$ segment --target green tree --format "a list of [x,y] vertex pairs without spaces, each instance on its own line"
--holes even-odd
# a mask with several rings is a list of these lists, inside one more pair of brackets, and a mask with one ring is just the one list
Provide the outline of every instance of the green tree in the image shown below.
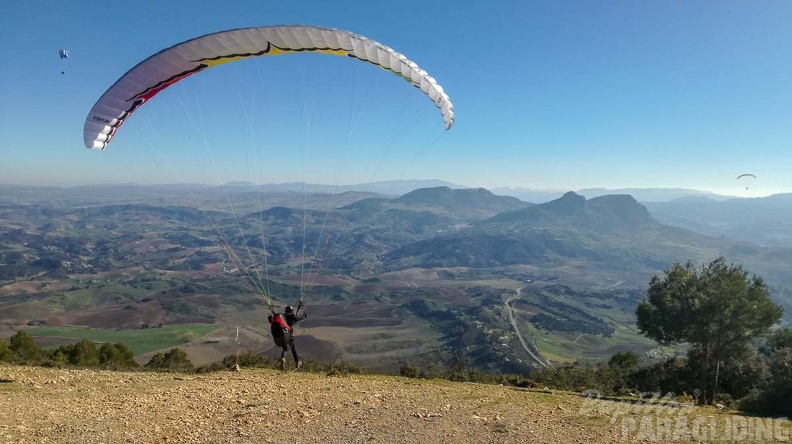
[[164,353],[158,352],[153,355],[149,362],[145,364],[145,368],[153,370],[166,370],[166,364],[164,360]]
[[633,369],[638,367],[640,359],[638,354],[632,351],[620,352],[622,351],[616,353],[609,359],[608,364],[609,366],[614,367],[621,369],[628,370]]
[[190,372],[194,371],[194,366],[185,352],[179,348],[174,348],[165,353],[156,353],[146,365],[146,368],[159,371],[180,372]]
[[762,399],[763,413],[777,415],[787,415],[792,414],[792,348],[784,348],[776,352],[770,362],[769,369],[770,373],[767,386],[763,393]]
[[715,395],[713,371],[716,363],[734,354],[744,354],[752,339],[767,334],[773,325],[781,319],[783,309],[769,299],[767,287],[761,277],[751,276],[739,266],[733,264],[727,265],[724,258],[720,257],[696,270],[690,262],[683,266],[676,262],[665,271],[663,279],[655,275],[651,280],[646,298],[640,301],[636,311],[638,330],[663,345],[689,343],[696,349],[699,360],[699,404],[711,404]]
[[40,363],[44,355],[43,351],[35,343],[32,336],[23,330],[21,330],[11,337],[9,341],[9,348],[13,353],[16,360],[25,364],[36,364]]
[[10,348],[8,343],[2,339],[0,339],[0,362],[13,362],[13,353]]
[[97,367],[99,364],[99,355],[98,350],[94,342],[88,339],[83,339],[69,348],[68,359],[68,363],[76,366],[93,367]]
[[760,356],[764,356],[763,364],[767,366],[767,376],[763,381],[762,387],[745,397],[741,403],[741,408],[756,414],[788,416],[792,414],[792,331],[785,328],[774,331],[768,338],[764,346],[760,350]]
[[762,350],[767,356],[771,356],[775,353],[783,349],[792,349],[792,330],[785,328],[776,330],[769,335]]
[[[715,402],[731,406],[731,401],[745,396],[764,385],[767,374],[767,365],[766,360],[760,359],[757,355],[756,350],[751,347],[726,355],[723,359],[714,360],[709,368],[708,381],[712,397],[710,403]],[[700,347],[690,347],[686,354],[686,371],[678,376],[685,386],[689,387],[688,393],[701,395],[701,373],[702,351]]]
[[665,394],[671,392],[678,394],[689,393],[694,393],[696,376],[694,372],[690,370],[687,359],[680,357],[672,357],[664,361],[652,363],[645,366],[641,366],[631,372],[628,378],[629,385],[638,389],[639,392],[647,392],[654,393],[659,392]]
[[66,346],[60,346],[59,348],[49,353],[50,365],[57,367],[62,367],[68,363],[68,350],[71,349]]
[[630,387],[630,374],[638,369],[640,364],[640,358],[638,354],[632,351],[628,351],[622,352],[620,351],[611,356],[608,362],[608,367],[611,371],[610,372],[612,380],[612,389],[614,393],[621,394],[632,393],[634,386]]
[[133,353],[123,343],[104,343],[99,349],[99,365],[103,368],[113,370],[126,370],[138,368],[139,364],[134,359]]

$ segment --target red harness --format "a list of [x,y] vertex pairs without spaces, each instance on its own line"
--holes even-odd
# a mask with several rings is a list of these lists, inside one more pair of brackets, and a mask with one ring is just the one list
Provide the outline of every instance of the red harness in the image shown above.
[[282,315],[278,314],[278,315],[273,316],[272,323],[276,323],[280,325],[285,331],[290,332],[291,332],[291,329],[287,324],[283,318]]

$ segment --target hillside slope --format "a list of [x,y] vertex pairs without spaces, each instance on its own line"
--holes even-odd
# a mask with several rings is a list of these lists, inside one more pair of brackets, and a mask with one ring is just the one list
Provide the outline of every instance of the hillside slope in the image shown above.
[[[622,436],[623,419],[631,416],[614,415],[615,402],[589,400],[574,394],[529,391],[521,388],[430,380],[415,380],[384,376],[351,376],[333,377],[310,373],[282,373],[269,370],[248,370],[200,375],[139,372],[132,373],[0,366],[0,440],[7,442],[65,442],[97,443],[101,442],[318,443],[519,443],[532,442],[555,443],[611,443],[632,441],[631,435]],[[719,424],[739,417],[709,409],[693,409],[690,415],[717,419]],[[789,427],[787,423],[784,428],[789,437]]]

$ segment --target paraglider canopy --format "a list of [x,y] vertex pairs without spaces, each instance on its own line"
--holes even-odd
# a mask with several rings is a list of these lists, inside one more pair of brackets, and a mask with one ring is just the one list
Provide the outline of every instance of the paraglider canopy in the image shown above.
[[[742,174],[737,177],[737,180],[752,180],[750,179],[745,179],[747,178],[751,178],[755,180],[756,178],[756,176],[752,174],[748,173],[744,174]],[[748,188],[750,187],[746,186],[745,190],[750,189]]]
[[[68,59],[70,57],[70,53],[71,52],[66,49],[61,48],[58,52],[59,58],[62,60],[61,65],[65,67],[65,62],[63,62],[63,60]],[[65,74],[65,69],[61,69],[61,74]]]
[[370,63],[403,78],[427,95],[440,111],[446,130],[450,129],[454,122],[454,109],[448,96],[436,80],[407,57],[380,43],[350,32],[331,28],[297,25],[287,25],[229,30],[206,35],[174,45],[155,54],[133,67],[104,93],[89,112],[84,125],[84,141],[87,148],[104,150],[118,129],[131,114],[161,91],[185,78],[220,64],[253,57],[273,56],[282,54],[314,52],[346,57]]

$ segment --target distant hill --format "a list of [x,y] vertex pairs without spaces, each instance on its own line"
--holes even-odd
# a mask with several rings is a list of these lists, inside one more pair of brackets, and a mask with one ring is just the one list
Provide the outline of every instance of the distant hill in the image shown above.
[[[606,195],[614,195],[627,194],[633,196],[638,202],[663,202],[681,198],[694,197],[706,197],[713,200],[724,200],[730,198],[710,192],[690,189],[640,188],[627,188],[617,189],[595,188],[578,189],[576,193],[588,199]],[[528,202],[542,203],[557,199],[563,195],[568,190],[543,190],[537,189],[500,187],[490,189],[494,194],[513,196]]]
[[701,199],[678,199],[667,202],[654,202],[645,204],[652,216],[660,222],[669,225],[681,227],[712,236],[725,236],[763,246],[784,247],[792,248],[792,192],[760,198],[736,198],[720,201]]
[[322,186],[320,191],[295,185],[291,191],[289,185],[279,190],[242,182],[236,182],[221,186],[214,186],[198,184],[169,184],[155,185],[119,184],[66,187],[45,187],[6,185],[0,185],[0,204],[22,205],[41,204],[54,208],[73,208],[81,206],[131,204],[143,204],[161,206],[175,206],[198,207],[223,211],[233,211],[243,212],[260,211],[273,206],[301,206],[309,208],[325,209],[329,206],[339,207],[361,199],[382,195],[372,192],[335,190]]
[[535,224],[540,223],[562,225],[566,224],[600,230],[633,229],[640,227],[657,225],[644,206],[640,205],[631,195],[616,195],[599,197],[589,200],[573,192],[569,192],[557,200],[515,211],[501,213],[482,223],[497,224],[501,223],[516,224]]
[[674,261],[707,261],[721,255],[732,261],[743,263],[753,272],[767,275],[773,284],[792,285],[792,276],[783,269],[792,265],[787,259],[792,258],[789,254],[744,245],[724,237],[711,237],[685,229],[663,225],[654,220],[645,206],[628,195],[604,196],[586,200],[583,196],[570,192],[557,200],[513,211],[501,213],[465,229],[445,233],[401,247],[387,254],[384,260],[388,268],[397,269],[404,266],[433,267],[499,267],[524,264],[546,267],[550,264],[560,264],[578,260],[580,267],[619,273],[626,279],[634,279],[635,285],[643,285],[654,273],[666,268]]
[[453,189],[444,186],[414,190],[394,200],[394,203],[415,206],[429,206],[446,209],[458,214],[462,217],[465,213],[479,215],[487,213],[497,213],[533,205],[511,196],[497,196],[484,188],[472,189]]
[[394,199],[380,198],[362,199],[347,206],[341,210],[355,213],[354,217],[358,219],[364,215],[370,215],[390,209],[403,209],[411,212],[428,211],[447,215],[459,222],[468,222],[489,217],[503,211],[507,211],[532,205],[510,196],[497,196],[482,188],[476,189],[453,189],[444,186],[414,190]]
[[595,197],[618,194],[628,194],[632,196],[639,202],[663,202],[676,199],[692,197],[696,198],[701,197],[705,197],[714,200],[724,200],[730,198],[729,196],[723,196],[710,192],[690,189],[678,188],[625,188],[617,189],[595,188],[578,189],[577,193],[590,199]]
[[466,187],[439,180],[406,180],[384,181],[347,185],[308,184],[301,182],[256,185],[250,184],[250,186],[262,191],[277,191],[282,192],[289,191],[293,192],[330,193],[349,192],[351,191],[373,193],[394,197],[422,188],[442,187],[457,188],[466,188]]
[[[440,180],[431,179],[427,180],[405,180],[383,181],[348,185],[312,184],[301,182],[258,184],[247,182],[230,182],[222,186],[199,184],[102,184],[61,187],[43,187],[0,184],[0,202],[35,200],[54,197],[73,200],[144,199],[156,196],[163,198],[174,198],[195,195],[202,196],[248,193],[281,193],[318,194],[322,193],[335,195],[350,192],[397,197],[419,189],[446,187],[450,189],[469,189],[470,187]],[[587,198],[618,194],[629,194],[640,202],[667,202],[675,199],[704,197],[717,201],[722,201],[730,198],[709,192],[689,189],[637,188],[611,189],[601,188],[587,188],[575,192]],[[498,187],[488,189],[492,193],[499,196],[512,196],[525,202],[542,203],[557,199],[570,190],[547,190],[516,187]]]
[[63,187],[51,186],[36,186],[0,184],[0,203],[17,203],[22,204],[44,201],[51,205],[62,206],[85,205],[126,202],[143,202],[151,204],[181,204],[190,206],[208,204],[216,207],[228,204],[227,199],[236,204],[242,203],[248,207],[262,200],[269,202],[274,198],[286,199],[324,194],[323,203],[336,202],[338,207],[363,198],[378,196],[397,197],[418,189],[437,187],[445,187],[457,189],[466,187],[439,180],[396,180],[347,185],[310,184],[299,182],[272,184],[256,184],[248,182],[232,182],[222,185],[190,184],[100,184]]

